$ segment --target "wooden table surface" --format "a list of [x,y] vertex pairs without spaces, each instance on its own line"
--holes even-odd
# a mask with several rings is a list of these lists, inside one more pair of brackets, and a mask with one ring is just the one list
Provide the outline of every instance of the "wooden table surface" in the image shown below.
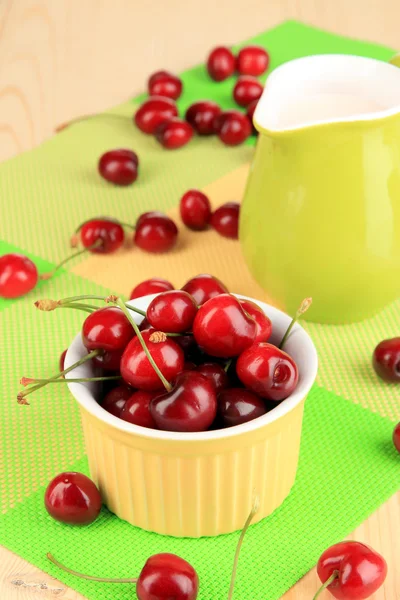
[[[143,90],[146,78],[154,69],[165,68],[178,72],[202,61],[211,47],[217,44],[230,44],[249,37],[286,19],[293,18],[342,34],[378,42],[400,49],[400,2],[393,0],[245,0],[152,0],[150,10],[150,2],[133,0],[0,0],[0,162],[34,147],[53,134],[55,126],[81,114],[99,111],[123,101]],[[400,553],[400,492],[394,496],[353,533],[351,538],[366,542],[383,554],[388,561],[389,571],[385,585],[373,596],[373,600],[396,600],[400,598],[400,571],[398,564]],[[82,596],[51,578],[7,550],[0,547],[0,600],[36,600],[55,597],[67,600],[80,600]],[[318,579],[314,569],[285,594],[284,600],[311,600],[318,586]],[[333,597],[325,592],[321,598]]]

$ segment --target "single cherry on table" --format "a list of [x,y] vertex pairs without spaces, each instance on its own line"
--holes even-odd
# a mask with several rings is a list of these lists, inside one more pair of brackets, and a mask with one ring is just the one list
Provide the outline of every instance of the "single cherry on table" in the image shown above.
[[132,184],[137,179],[138,175],[139,159],[136,153],[127,149],[115,149],[105,153],[100,157],[98,165],[98,170],[101,176],[108,181],[117,185],[124,186]]
[[182,197],[180,201],[180,212],[181,218],[186,227],[195,231],[203,230],[207,228],[210,221],[212,212],[209,199],[202,191],[195,189],[189,189]]
[[166,215],[157,211],[151,211],[141,215],[137,221],[134,236],[134,243],[140,248],[148,252],[155,253],[162,253],[172,249],[177,240],[178,234],[178,228],[172,219]]
[[225,285],[217,278],[209,274],[199,274],[186,282],[182,289],[190,294],[195,300],[197,305],[199,306],[203,304],[208,300],[220,294],[229,293],[229,292]]
[[143,133],[150,134],[154,134],[158,126],[163,122],[178,116],[178,111],[175,102],[169,98],[161,96],[152,96],[144,101],[135,114],[134,119],[136,125]]
[[257,106],[258,102],[258,99],[256,99],[251,102],[247,107],[246,114],[249,120],[252,125],[252,133],[256,135],[258,134],[253,122],[255,110]]
[[210,225],[223,237],[234,239],[238,239],[240,209],[240,205],[235,202],[227,202],[214,211],[211,217]]
[[136,285],[131,292],[130,299],[133,299],[141,297],[152,294],[159,293],[164,291],[173,290],[174,286],[168,281],[162,278],[154,277],[144,281]]
[[24,295],[30,292],[36,285],[38,281],[38,272],[34,263],[27,257],[21,254],[13,253],[9,253],[0,257],[0,297],[10,299],[16,298]]
[[45,506],[48,513],[55,519],[64,523],[75,525],[86,525],[92,523],[98,516],[100,512],[102,503],[101,495],[95,484],[85,474],[74,472],[65,472],[56,476],[49,484],[45,493]]
[[242,144],[251,134],[252,130],[250,121],[246,115],[236,110],[229,110],[222,113],[214,119],[214,126],[218,136],[225,145],[234,146]]
[[269,54],[265,49],[259,46],[246,46],[239,51],[237,58],[237,70],[242,75],[258,76],[263,74],[267,69],[269,65]]
[[170,150],[174,149],[178,149],[186,145],[192,139],[194,131],[191,125],[187,122],[177,117],[173,117],[160,123],[156,128],[154,133],[158,142],[165,148]]
[[377,345],[373,354],[373,366],[375,371],[379,377],[388,382],[400,382],[400,337],[393,338],[384,340]]
[[235,101],[239,106],[245,107],[249,106],[253,102],[258,100],[262,94],[263,88],[262,84],[254,77],[248,75],[244,75],[239,77],[234,87],[233,92],[233,97]]
[[96,217],[86,221],[79,226],[74,233],[71,239],[71,246],[76,247],[78,243],[79,237],[84,248],[91,252],[95,253],[106,254],[115,252],[122,246],[125,236],[123,226],[119,221],[110,217]]
[[236,61],[235,57],[230,49],[220,45],[212,50],[209,55],[206,63],[207,71],[212,79],[219,82],[224,80],[231,76],[235,72],[236,66]]
[[222,110],[218,104],[209,100],[204,100],[193,103],[187,110],[185,116],[186,121],[192,126],[198,135],[208,136],[216,133],[215,131],[214,122],[215,118],[221,114]]
[[181,79],[175,75],[167,71],[159,71],[151,75],[148,81],[148,92],[150,96],[158,96],[167,97],[176,100],[181,96],[183,88],[183,84]]

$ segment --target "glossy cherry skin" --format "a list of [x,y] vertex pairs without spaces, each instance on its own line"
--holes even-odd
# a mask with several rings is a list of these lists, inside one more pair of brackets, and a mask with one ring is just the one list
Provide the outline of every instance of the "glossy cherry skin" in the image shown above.
[[226,47],[221,46],[213,49],[208,57],[206,65],[208,73],[213,80],[219,82],[224,80],[231,76],[235,72],[236,66],[236,60],[231,50]]
[[108,372],[112,371],[115,372],[119,372],[120,368],[120,364],[124,348],[113,351],[105,351],[100,355],[93,358],[92,361],[95,365],[103,370]]
[[338,576],[327,588],[332,595],[339,600],[364,600],[373,594],[384,582],[387,572],[387,564],[383,557],[370,547],[362,543],[354,541],[344,541],[329,547],[320,557],[317,564],[317,573],[323,583],[332,575],[334,571],[338,571]]
[[228,202],[219,207],[212,215],[210,224],[221,236],[233,239],[238,239],[240,205],[235,202]]
[[136,593],[139,600],[196,600],[198,594],[199,584],[199,580],[196,571],[188,562],[176,555],[167,553],[161,553],[150,557],[146,562],[139,576],[136,588]]
[[247,116],[238,111],[232,110],[221,114],[214,122],[214,126],[216,127],[219,138],[225,145],[232,146],[240,145],[250,136],[252,131],[251,124]]
[[92,523],[98,516],[101,509],[102,501],[100,493],[93,481],[83,474],[75,472],[65,472],[56,476],[49,484],[45,493],[45,506],[48,513],[55,519],[64,523],[78,525],[86,525]]
[[220,294],[228,293],[228,290],[224,284],[217,278],[209,274],[199,274],[186,282],[182,289],[190,294],[194,299],[197,305],[199,306],[203,304],[208,300],[217,296]]
[[135,114],[134,119],[136,126],[143,132],[147,134],[154,134],[157,127],[164,121],[177,116],[178,114],[177,108],[175,102],[169,98],[158,96],[152,96],[143,102]]
[[189,123],[177,117],[174,117],[159,124],[155,131],[156,140],[166,149],[177,149],[187,144],[193,138],[193,128]]
[[204,351],[212,356],[228,358],[238,356],[247,348],[253,344],[256,334],[256,324],[253,318],[246,314],[237,298],[229,294],[221,294],[209,300],[199,308],[193,324],[193,332],[196,342]]
[[393,434],[393,442],[395,447],[400,454],[400,423],[398,423],[394,429]]
[[[120,248],[124,241],[124,231],[122,226],[119,222],[107,217],[101,217],[92,219],[83,224],[80,230],[80,234],[82,245],[94,253],[110,253],[114,252]],[[94,248],[90,249],[98,240],[101,240],[102,244]]]
[[298,370],[295,362],[288,354],[271,344],[262,342],[254,344],[244,351],[239,357],[236,364],[236,371],[239,378],[246,387],[263,398],[276,402],[286,399],[294,390],[298,381]]
[[264,48],[257,46],[247,46],[239,51],[237,58],[237,70],[242,75],[258,76],[263,74],[267,70],[269,63],[269,55]]
[[183,223],[190,229],[199,231],[207,228],[211,217],[211,206],[208,198],[202,191],[195,189],[190,189],[182,197],[180,201],[180,213]]
[[158,215],[152,215],[145,218],[140,218],[136,226],[134,237],[134,243],[143,250],[153,253],[161,253],[166,252],[173,248],[177,240],[178,234],[178,229],[173,220],[161,213]]
[[221,109],[218,104],[212,101],[204,100],[206,101],[199,101],[192,104],[187,110],[185,116],[186,121],[193,127],[197,134],[202,135],[210,135],[215,134],[214,121],[217,116],[221,114]]
[[149,392],[141,390],[132,393],[124,405],[119,416],[123,420],[142,427],[156,429],[157,427],[150,413],[149,408],[150,401],[159,393],[157,392]]
[[251,391],[241,388],[230,388],[221,391],[218,397],[218,416],[224,427],[229,427],[238,425],[252,420],[261,416],[267,412],[266,406],[263,400]]
[[103,178],[112,183],[123,186],[129,185],[137,179],[139,160],[136,153],[127,149],[117,149],[106,152],[102,155],[98,164],[98,171]]
[[[215,388],[217,394],[229,386],[229,379],[227,374],[223,367],[217,363],[202,363],[194,369],[209,379],[213,384]],[[185,370],[187,368],[185,362]]]
[[19,297],[25,295],[36,286],[38,279],[38,273],[35,264],[27,257],[23,255],[14,253],[10,253],[0,257],[0,297],[10,299]]
[[130,295],[130,299],[133,299],[156,293],[159,293],[164,291],[173,290],[174,286],[168,281],[162,278],[153,277],[140,283],[134,287]]
[[253,101],[258,100],[262,94],[263,88],[262,84],[255,78],[251,76],[242,76],[238,78],[238,79],[234,87],[233,92],[233,97],[235,101],[239,106],[246,107]]
[[61,353],[61,354],[59,358],[59,370],[62,371],[65,369],[65,358],[67,353],[67,349]]
[[[133,338],[125,350],[122,357],[120,367],[121,374],[126,383],[135,388],[147,391],[157,391],[165,389],[163,384],[146,356],[138,338]],[[149,339],[153,332],[152,330],[147,330],[142,333],[145,342],[152,357],[166,379],[170,382],[174,381],[179,373],[183,370],[185,359],[183,349],[170,338],[163,342],[150,342]]]
[[82,341],[86,348],[90,351],[97,349],[102,349],[111,352],[124,349],[127,345],[134,335],[134,331],[129,321],[122,311],[116,307],[110,306],[96,310],[85,319],[82,329]]
[[379,377],[388,382],[400,382],[400,337],[393,338],[384,340],[377,345],[373,354],[373,366]]
[[146,317],[151,326],[158,331],[169,333],[182,333],[191,330],[193,322],[197,312],[197,304],[191,295],[182,290],[171,290],[158,294],[150,303],[146,312]]
[[102,408],[116,417],[120,417],[123,409],[127,401],[132,395],[135,392],[132,388],[123,383],[108,391],[101,403]]
[[175,75],[166,71],[158,71],[149,78],[148,85],[148,92],[150,96],[158,96],[167,97],[176,100],[181,96],[183,88],[182,80]]
[[254,342],[267,342],[271,336],[272,330],[272,325],[271,321],[259,306],[253,302],[249,300],[245,300],[239,299],[240,303],[246,312],[254,319],[256,323],[257,331],[256,336]]
[[204,431],[211,425],[215,418],[217,407],[217,398],[214,384],[205,376],[195,371],[185,371],[178,375],[175,385],[171,392],[167,392],[154,398],[150,404],[150,411],[159,429],[169,431],[189,432]]

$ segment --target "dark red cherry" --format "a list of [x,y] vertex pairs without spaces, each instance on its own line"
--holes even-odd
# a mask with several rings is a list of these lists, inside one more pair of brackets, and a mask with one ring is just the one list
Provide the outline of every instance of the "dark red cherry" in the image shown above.
[[289,355],[272,344],[266,343],[255,343],[244,351],[237,360],[236,369],[237,374],[242,383],[249,389],[263,398],[278,402],[285,399],[293,392],[296,387],[298,380],[298,370],[295,362]]
[[[100,217],[89,220],[80,227],[80,234],[82,245],[94,253],[110,253],[114,252],[120,248],[124,241],[124,231],[122,225],[116,220],[106,217]],[[93,248],[90,248],[100,240],[102,244]]]
[[246,115],[235,110],[231,110],[221,114],[214,122],[214,125],[220,139],[225,145],[234,146],[241,144],[251,135],[251,123]]
[[[156,391],[163,390],[164,386],[147,357],[138,338],[133,338],[125,350],[121,360],[120,371],[125,382],[135,388],[147,391]],[[170,338],[163,342],[151,342],[149,339],[154,332],[150,330],[145,330],[142,334],[147,347],[152,357],[166,379],[171,382],[175,380],[178,374],[183,370],[184,364],[184,353],[181,347]]]
[[112,352],[118,350],[123,350],[134,335],[134,331],[129,321],[122,311],[117,307],[112,306],[99,309],[88,316],[85,320],[82,329],[82,341],[86,348],[91,351],[97,349],[101,349]]
[[171,249],[176,243],[178,235],[178,229],[173,220],[165,215],[161,213],[158,215],[152,215],[140,218],[136,226],[134,237],[134,243],[143,250],[153,253],[162,253]]
[[[194,369],[209,379],[213,384],[216,390],[217,394],[229,386],[229,379],[227,374],[224,368],[220,365],[216,363],[202,363]],[[185,362],[185,370],[187,368]]]
[[235,72],[236,66],[236,60],[231,50],[226,47],[221,46],[213,49],[209,55],[206,64],[208,73],[212,79],[219,82],[224,80],[231,76]]
[[373,354],[373,366],[379,377],[388,382],[400,382],[400,337],[393,338],[384,340],[377,345]]
[[123,409],[127,401],[132,395],[135,391],[133,389],[125,384],[121,384],[111,390],[105,395],[104,399],[101,404],[102,408],[116,417],[120,417]]
[[209,274],[200,274],[188,280],[182,289],[190,294],[194,299],[197,305],[202,305],[208,300],[221,294],[228,293],[228,290],[224,284],[217,278]]
[[262,95],[263,87],[261,83],[255,77],[243,75],[244,76],[239,77],[234,87],[233,92],[233,97],[235,101],[239,106],[246,107],[253,101],[257,101],[260,97]]
[[120,368],[120,364],[124,348],[113,351],[105,351],[100,355],[93,358],[92,361],[95,365],[105,371],[119,372]]
[[253,344],[257,330],[255,320],[244,311],[238,299],[230,294],[221,294],[209,300],[199,308],[193,324],[193,334],[198,345],[206,352],[212,356],[228,358],[238,356],[247,348]]
[[253,100],[247,107],[246,114],[249,120],[252,125],[252,133],[256,135],[258,134],[253,122],[255,110],[257,106],[258,102],[258,100]]
[[192,104],[187,110],[185,116],[186,121],[190,124],[199,135],[211,135],[215,133],[214,120],[222,112],[220,106],[214,102],[206,100],[207,101],[199,101]]
[[245,311],[254,319],[256,323],[257,331],[256,336],[254,342],[267,342],[271,336],[272,330],[272,324],[270,319],[268,318],[260,307],[252,301],[248,300],[239,299],[240,303]]
[[197,312],[197,304],[191,295],[182,290],[170,290],[159,294],[151,301],[147,309],[146,317],[151,326],[156,330],[168,333],[183,333],[186,331],[190,331]]
[[150,325],[146,318],[144,318],[141,322],[139,326],[140,331],[144,331],[149,329],[153,329]]
[[68,349],[65,349],[61,354],[59,358],[59,368],[60,372],[64,370],[65,368],[65,359]]
[[168,281],[162,278],[153,277],[140,283],[134,287],[130,295],[130,299],[133,299],[156,293],[159,293],[164,291],[173,290],[174,286]]
[[197,366],[194,362],[190,361],[185,361],[184,366],[184,371],[191,371],[196,369],[197,367]]
[[189,228],[193,230],[203,230],[207,228],[211,217],[211,205],[207,196],[199,190],[195,189],[190,189],[182,197],[180,201],[180,213],[183,223]]
[[193,128],[189,123],[177,117],[174,117],[159,124],[155,131],[156,140],[166,149],[177,149],[187,144],[193,138]]
[[136,587],[136,593],[139,600],[196,600],[198,594],[199,580],[196,572],[192,566],[186,561],[178,556],[173,554],[162,553],[150,557],[146,562],[140,574]]
[[267,70],[269,63],[269,55],[264,48],[257,46],[247,46],[240,50],[237,57],[237,70],[242,75],[260,76]]
[[216,415],[217,403],[215,386],[207,377],[195,371],[187,371],[179,374],[174,387],[172,391],[159,395],[150,402],[150,411],[159,429],[170,431],[190,432],[205,431],[213,422]]
[[182,80],[175,75],[166,71],[158,71],[149,78],[148,85],[148,92],[150,96],[158,96],[167,97],[176,100],[181,96],[183,87]]
[[[181,335],[179,336],[175,336],[174,339],[175,342],[180,345],[184,352],[187,353],[196,345],[193,335]],[[186,367],[185,370],[189,370]]]
[[94,483],[85,474],[74,472],[65,472],[56,476],[49,484],[45,493],[45,506],[48,513],[55,519],[64,523],[78,525],[84,525],[92,523],[98,516],[101,510],[102,500],[99,491]]
[[159,125],[164,121],[177,116],[178,114],[177,108],[175,103],[172,99],[160,96],[152,96],[143,102],[135,114],[134,119],[136,126],[143,132],[147,134],[154,134],[157,127]]
[[222,236],[233,239],[238,239],[240,205],[235,202],[228,202],[215,210],[211,217],[211,226]]
[[38,280],[38,273],[35,264],[27,257],[23,255],[14,253],[10,253],[0,257],[0,297],[9,299],[19,297],[25,295],[35,287]]
[[101,176],[108,181],[115,184],[124,186],[132,183],[137,179],[139,160],[136,153],[127,149],[116,149],[104,153],[100,158],[98,165],[98,170]]
[[159,393],[157,392],[149,392],[140,390],[132,393],[125,403],[119,416],[123,420],[143,427],[157,429],[156,425],[150,413],[149,408],[150,401]]
[[252,420],[261,416],[267,412],[266,406],[263,400],[251,391],[241,388],[230,388],[222,391],[218,396],[218,416],[225,427],[235,426]]
[[393,434],[393,442],[395,447],[400,454],[400,423],[398,423],[394,429]]

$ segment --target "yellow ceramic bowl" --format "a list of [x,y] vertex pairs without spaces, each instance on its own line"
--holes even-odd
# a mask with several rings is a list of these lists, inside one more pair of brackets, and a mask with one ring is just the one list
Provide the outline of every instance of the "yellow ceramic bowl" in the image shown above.
[[[255,520],[260,520],[274,511],[288,495],[295,479],[299,452],[304,402],[317,374],[317,354],[311,339],[301,326],[295,325],[284,349],[293,356],[299,368],[299,383],[294,393],[266,415],[242,425],[221,430],[195,433],[178,433],[146,429],[123,421],[106,412],[97,402],[98,388],[95,384],[70,383],[69,388],[80,407],[91,476],[99,487],[107,507],[121,518],[146,530],[168,535],[184,537],[213,536],[234,531],[242,527],[250,510],[254,493],[260,497],[260,509]],[[250,298],[261,306],[273,323],[272,342],[280,340],[290,321],[289,317],[275,308]],[[66,366],[73,364],[86,353],[79,334],[71,344],[66,357]],[[87,363],[71,372],[67,377],[89,376],[93,374],[93,366]],[[145,309],[154,295],[134,300],[136,306]]]

